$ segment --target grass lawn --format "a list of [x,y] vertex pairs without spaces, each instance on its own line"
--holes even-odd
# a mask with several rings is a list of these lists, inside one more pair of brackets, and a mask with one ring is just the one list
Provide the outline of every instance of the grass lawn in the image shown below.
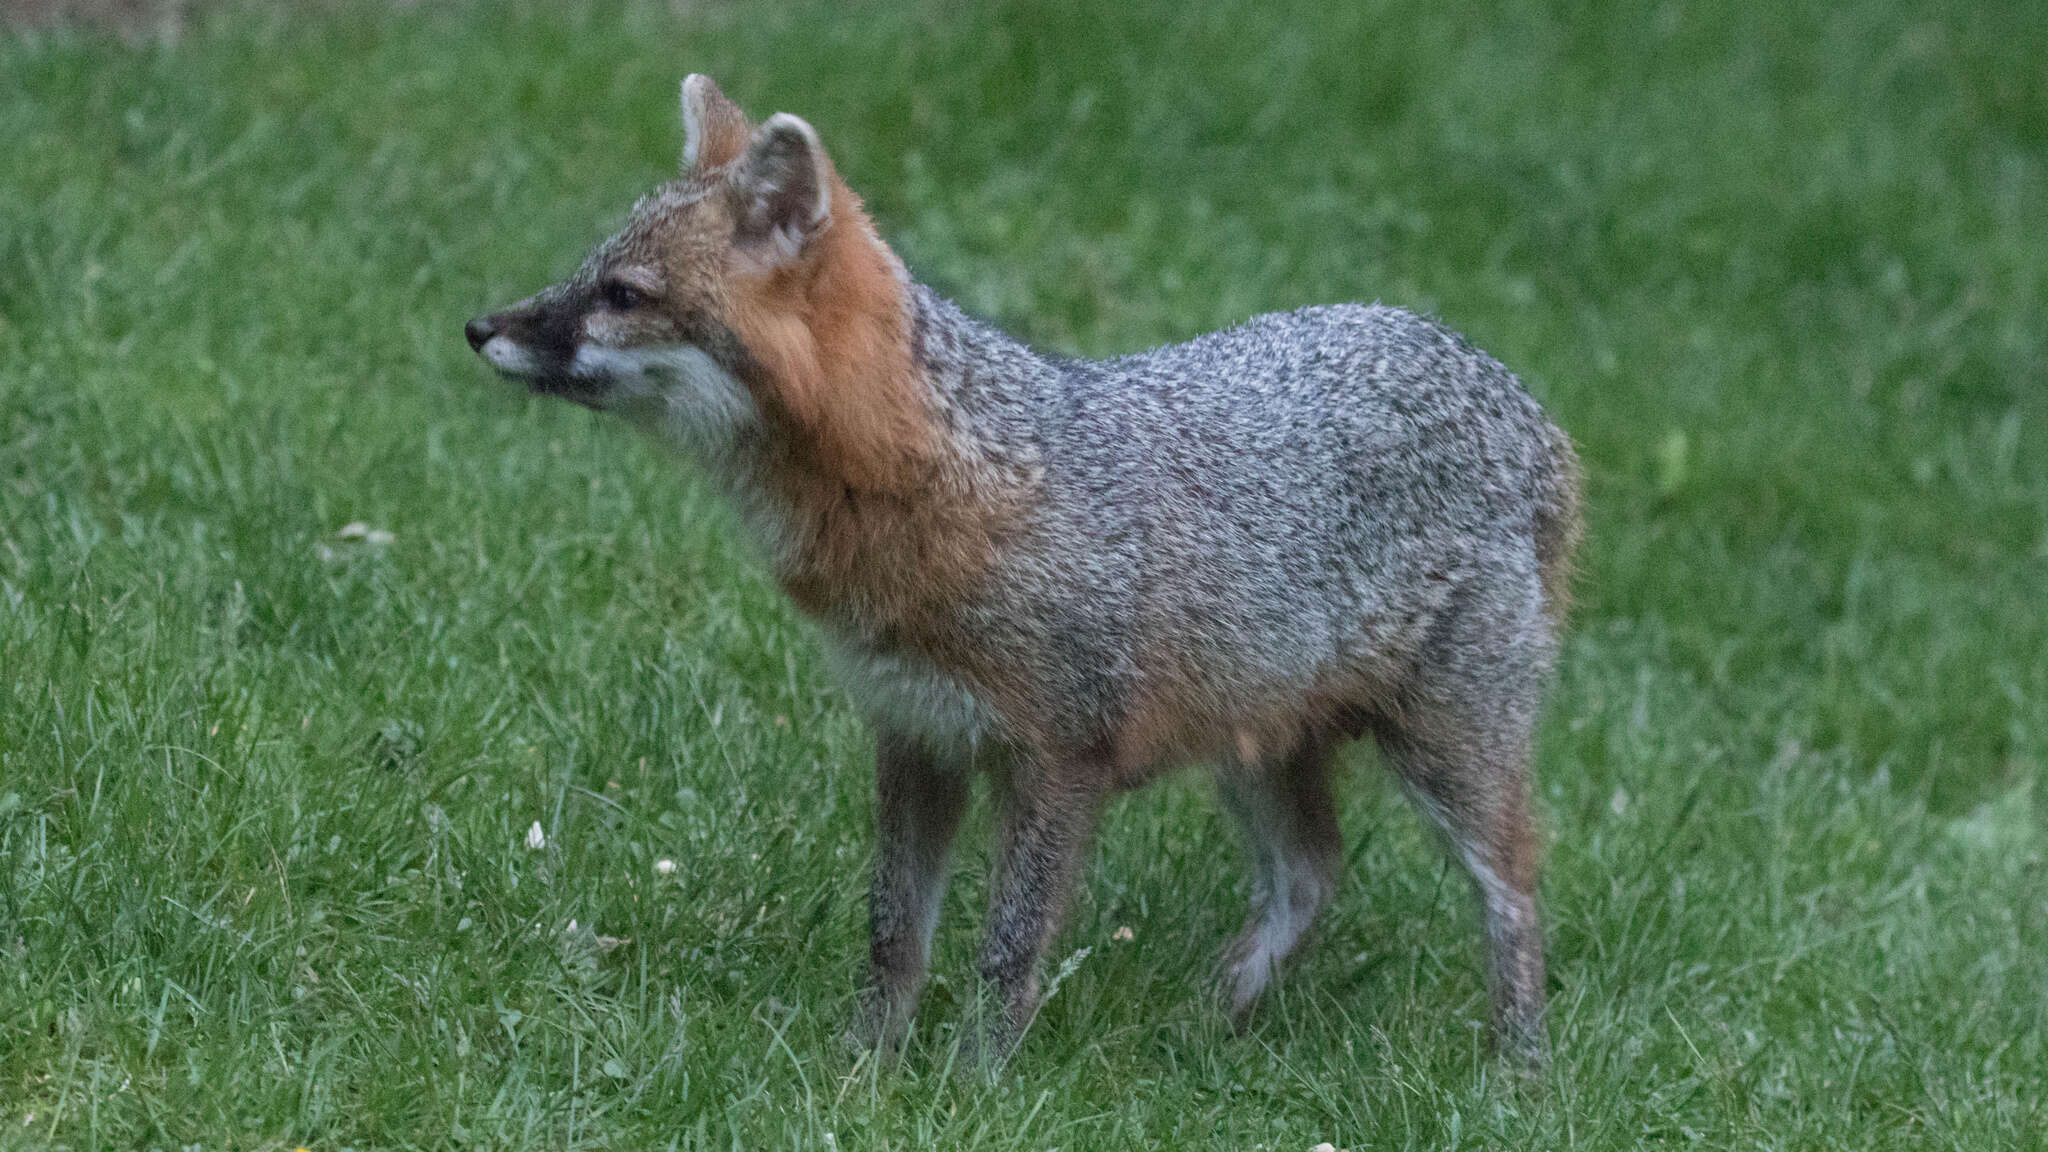
[[[0,33],[0,1148],[1271,1148],[1992,1148],[2048,1145],[2048,13],[2035,3],[1788,0],[1778,5],[1147,0],[859,7],[819,0],[379,5],[190,5],[174,38],[134,40],[74,27]],[[948,1074],[984,892],[986,816],[968,829],[912,1054],[882,1072],[839,1046],[864,950],[871,748],[821,668],[813,631],[779,599],[690,471],[620,425],[514,394],[470,356],[461,321],[559,276],[677,161],[676,82],[707,71],[752,112],[806,115],[913,266],[971,307],[1056,350],[1106,355],[1303,303],[1372,298],[1434,312],[1513,366],[1579,440],[1590,471],[1590,532],[1575,628],[1540,748],[1556,1065],[1534,1091],[1507,1087],[1481,1052],[1484,1005],[1471,900],[1364,748],[1350,756],[1345,822],[1354,865],[1338,904],[1247,1035],[1231,1034],[1205,982],[1244,905],[1243,864],[1198,774],[1117,802],[1059,956],[1064,976],[1015,1061],[993,1080]]]

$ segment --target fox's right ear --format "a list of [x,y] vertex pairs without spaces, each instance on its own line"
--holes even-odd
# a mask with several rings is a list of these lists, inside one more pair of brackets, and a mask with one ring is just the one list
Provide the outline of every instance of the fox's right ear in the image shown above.
[[746,150],[753,129],[742,110],[722,93],[710,78],[702,74],[691,74],[682,83],[681,108],[686,139],[680,167],[685,175],[722,166],[735,160]]

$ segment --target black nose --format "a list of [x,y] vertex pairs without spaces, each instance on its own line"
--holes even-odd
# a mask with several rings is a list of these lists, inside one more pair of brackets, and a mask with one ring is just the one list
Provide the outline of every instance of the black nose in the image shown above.
[[464,328],[466,339],[473,350],[480,351],[483,345],[496,333],[497,329],[488,317],[478,317],[468,321]]

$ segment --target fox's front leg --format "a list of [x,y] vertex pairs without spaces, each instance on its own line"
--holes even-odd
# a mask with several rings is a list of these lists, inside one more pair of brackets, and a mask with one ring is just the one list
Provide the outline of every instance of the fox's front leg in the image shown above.
[[877,809],[878,849],[870,894],[871,949],[869,975],[864,989],[855,1039],[861,1046],[895,1048],[905,1035],[927,976],[930,948],[945,887],[949,850],[969,796],[969,781],[966,769],[938,763],[918,740],[884,730],[877,740]]
[[1101,806],[1101,775],[1084,762],[1021,764],[999,781],[1000,827],[989,917],[978,964],[987,1000],[979,1054],[986,1060],[1001,1060],[1020,1038],[1038,1006],[1039,972],[1045,951],[1059,929]]

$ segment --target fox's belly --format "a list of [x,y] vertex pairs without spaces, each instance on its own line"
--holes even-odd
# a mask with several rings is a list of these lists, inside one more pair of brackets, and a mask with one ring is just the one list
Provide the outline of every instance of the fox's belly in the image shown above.
[[828,645],[829,661],[836,679],[873,725],[921,738],[938,758],[965,766],[998,751],[1000,722],[992,709],[960,681],[913,657],[875,653],[840,644]]

